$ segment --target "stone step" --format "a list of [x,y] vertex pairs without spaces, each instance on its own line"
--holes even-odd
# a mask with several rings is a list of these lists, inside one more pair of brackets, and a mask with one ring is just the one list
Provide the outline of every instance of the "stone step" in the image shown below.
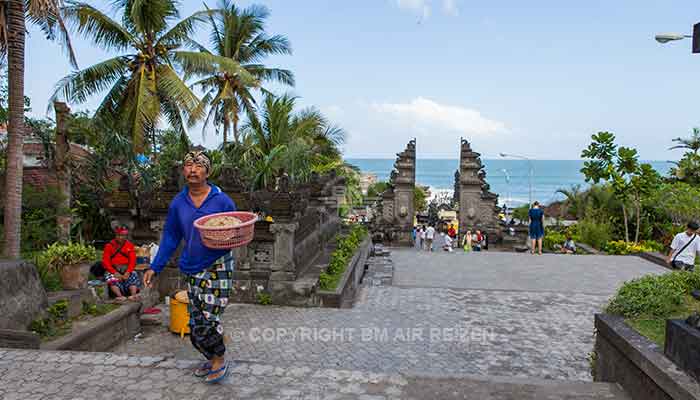
[[43,397],[52,399],[89,398],[110,398],[147,399],[170,398],[205,399],[216,398],[259,399],[356,399],[360,400],[399,399],[421,399],[538,400],[542,399],[597,400],[630,400],[616,385],[603,383],[553,381],[496,377],[462,376],[441,377],[431,376],[410,376],[359,371],[324,369],[305,367],[285,367],[240,361],[234,362],[228,378],[219,385],[206,385],[192,375],[191,370],[199,361],[180,361],[165,357],[137,357],[107,353],[68,352],[0,349],[0,398],[6,399]]

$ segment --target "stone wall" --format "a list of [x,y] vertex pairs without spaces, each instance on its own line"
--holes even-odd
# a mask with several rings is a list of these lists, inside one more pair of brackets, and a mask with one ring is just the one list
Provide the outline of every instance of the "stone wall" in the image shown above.
[[697,381],[693,379],[679,369],[665,356],[657,345],[639,334],[626,324],[621,317],[602,314],[596,314],[595,319],[596,337],[595,350],[596,358],[594,370],[594,381],[618,383],[634,400],[681,400],[700,399],[700,386]]
[[24,261],[16,261],[0,260],[0,329],[19,330],[26,330],[32,321],[41,315],[48,306],[47,296],[34,265]]

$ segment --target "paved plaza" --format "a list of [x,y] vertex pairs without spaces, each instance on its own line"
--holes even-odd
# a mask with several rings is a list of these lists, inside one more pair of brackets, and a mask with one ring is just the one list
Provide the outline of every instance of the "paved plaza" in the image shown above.
[[442,252],[420,252],[409,250],[394,250],[392,256],[396,269],[394,285],[400,286],[461,288],[518,291],[602,294],[608,296],[615,292],[623,282],[650,273],[663,273],[666,269],[635,256],[574,255],[545,254],[541,256],[524,253],[490,252],[478,252],[464,253],[458,250],[452,253]]
[[615,384],[591,383],[587,356],[593,345],[593,314],[599,311],[623,280],[664,270],[637,257],[549,256],[538,257],[504,253],[460,254],[428,253],[394,249],[392,255],[374,258],[353,309],[297,308],[239,304],[229,306],[223,322],[228,333],[229,359],[235,360],[231,375],[221,385],[202,385],[190,372],[200,357],[193,351],[187,337],[182,339],[166,330],[166,325],[144,326],[142,335],[106,353],[56,352],[0,349],[0,399],[365,399],[470,399],[499,400],[560,399],[583,400],[628,398]]
[[[235,359],[281,366],[300,366],[408,374],[468,374],[563,380],[590,381],[588,357],[593,345],[593,314],[600,311],[614,291],[623,281],[648,273],[661,273],[663,269],[636,257],[561,256],[553,255],[539,257],[527,255],[503,253],[476,254],[418,253],[413,250],[394,250],[394,286],[368,286],[363,288],[353,309],[309,309],[251,305],[231,305],[225,315],[225,326],[230,338],[230,352]],[[166,332],[164,328],[150,329],[140,340],[130,342],[114,350],[121,353],[159,355],[183,360],[198,357],[187,341]]]

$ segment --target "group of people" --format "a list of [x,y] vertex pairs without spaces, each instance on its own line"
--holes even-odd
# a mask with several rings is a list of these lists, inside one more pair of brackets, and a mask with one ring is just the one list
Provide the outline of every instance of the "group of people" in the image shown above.
[[452,252],[456,247],[461,246],[465,252],[475,251],[488,250],[488,237],[486,233],[479,230],[473,231],[467,231],[463,237],[461,243],[458,243],[458,237],[457,230],[453,224],[450,224],[447,229],[437,230],[431,225],[414,227],[413,234],[413,239],[417,250],[422,251],[433,251],[436,247],[448,252]]

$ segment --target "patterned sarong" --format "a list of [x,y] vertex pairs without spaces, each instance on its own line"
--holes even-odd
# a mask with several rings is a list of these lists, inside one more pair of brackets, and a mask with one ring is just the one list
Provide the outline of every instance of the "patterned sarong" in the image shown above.
[[[138,274],[134,271],[132,271],[127,279],[128,280],[120,280],[114,275],[108,272],[105,273],[105,280],[109,286],[115,286],[119,288],[122,294],[122,295],[126,296],[130,295],[129,286],[135,286],[140,289],[141,283]],[[126,270],[127,266],[114,266],[117,271],[118,272],[123,274]]]
[[226,350],[223,335],[223,328],[220,318],[229,301],[232,288],[232,283],[234,264],[233,255],[230,253],[215,262],[211,267],[199,273],[188,275],[187,281],[188,285],[188,295],[189,299],[188,310],[190,314],[190,338],[194,347],[208,359],[217,356],[223,356]]

